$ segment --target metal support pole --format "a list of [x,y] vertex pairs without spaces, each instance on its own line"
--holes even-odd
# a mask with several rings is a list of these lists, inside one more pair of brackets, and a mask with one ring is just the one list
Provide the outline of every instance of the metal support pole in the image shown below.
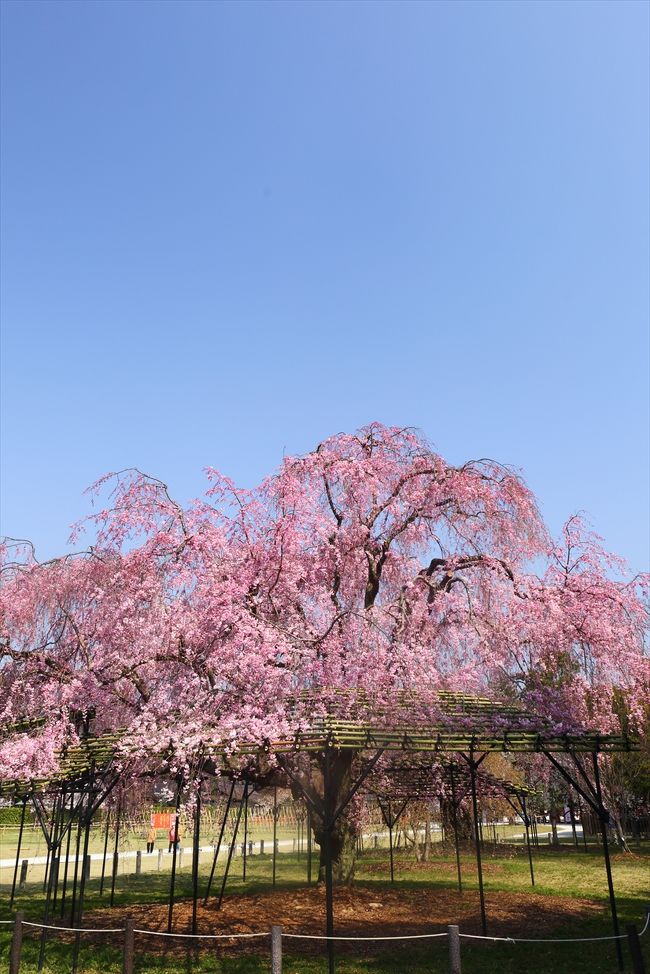
[[111,880],[110,906],[114,906],[115,885],[117,876],[119,857],[118,848],[122,810],[122,797],[120,797],[116,815],[116,826],[114,847]]
[[233,779],[223,818],[217,843],[215,850],[209,878],[206,891],[203,902],[204,907],[206,905],[209,896],[215,870],[222,841],[226,826],[228,814],[231,806],[235,788],[235,780]]
[[274,786],[273,820],[273,842],[272,865],[272,886],[275,887],[276,883],[276,863],[277,841],[277,817],[278,813],[277,808],[277,786]]
[[66,841],[65,862],[61,898],[61,903],[59,916],[62,918],[65,912],[65,904],[67,889],[69,862],[71,839],[75,809],[74,806],[74,787],[70,795],[70,803],[69,820],[66,826],[67,834]]
[[[326,934],[328,938],[332,938],[334,934],[333,889],[332,838],[332,831],[334,823],[334,813],[331,783],[331,749],[329,742],[325,754],[324,785],[324,808],[323,835],[325,846],[326,920]],[[327,939],[328,974],[335,974],[335,964],[334,943],[332,939]]]
[[248,839],[248,782],[246,782],[244,788],[244,830],[243,853],[242,876],[242,881],[246,882],[247,857]]
[[75,851],[75,859],[73,875],[72,896],[71,902],[70,925],[74,927],[74,920],[76,908],[78,878],[83,818],[83,804],[84,798],[83,791],[80,791],[79,803],[77,807],[78,815],[77,835]]
[[568,805],[573,838],[575,848],[578,849],[578,840],[576,826],[575,813],[574,804],[571,796],[569,793],[568,800]]
[[56,844],[53,853],[53,859],[51,867],[53,871],[53,888],[52,915],[56,913],[59,885],[60,859],[61,847],[64,833],[65,811],[66,798],[65,789],[62,793],[58,814],[58,822],[56,830]]
[[[85,817],[84,844],[83,849],[82,870],[78,902],[76,924],[74,922],[74,914],[73,917],[73,925],[80,927],[82,923],[83,909],[87,875],[87,871],[86,864],[88,860],[88,852],[92,813],[93,795],[91,786],[89,793]],[[78,932],[75,937],[75,942],[73,951],[72,968],[72,974],[76,974],[77,969],[80,944],[80,935]]]
[[37,971],[42,971],[44,963],[45,947],[48,932],[46,928],[48,924],[50,916],[50,909],[54,878],[55,870],[55,855],[58,845],[59,803],[63,804],[63,794],[54,802],[53,812],[52,827],[49,834],[50,838],[51,852],[50,861],[51,865],[47,879],[47,888],[44,915],[44,926],[42,930]]
[[[609,813],[604,809],[602,795],[598,763],[598,753],[593,751],[593,765],[596,795],[598,804],[604,855],[614,935],[618,938],[620,935],[610,859],[607,831],[607,825],[609,818]],[[619,970],[624,970],[623,957],[620,939],[616,939],[615,943]]]
[[199,782],[196,799],[193,842],[192,877],[192,933],[197,934],[197,911],[199,868],[200,834],[201,798],[201,782]]
[[578,808],[580,816],[583,840],[584,851],[588,853],[587,834],[587,830],[585,814],[582,808],[579,797],[578,800]]
[[174,838],[172,854],[172,863],[170,883],[170,896],[168,910],[167,932],[171,934],[172,930],[173,910],[174,900],[178,841],[180,810],[180,805],[182,789],[182,781],[179,780],[177,788],[177,794],[175,820],[174,827]]
[[452,797],[452,821],[454,832],[458,885],[459,892],[462,892],[462,886],[461,863],[459,841],[457,815],[457,803],[455,789],[454,768],[452,763],[450,770]]
[[639,934],[636,926],[633,922],[632,924],[626,924],[626,930],[630,952],[632,959],[632,965],[634,974],[645,974],[645,965],[641,949]]
[[485,937],[487,934],[487,929],[485,903],[482,868],[479,827],[478,818],[478,807],[476,789],[476,764],[471,754],[469,761],[472,799],[474,823],[474,830],[476,857],[477,863],[482,931]]
[[525,796],[520,793],[520,800],[525,828],[525,832],[527,849],[531,879],[531,885],[535,886],[534,872],[529,831],[530,819],[527,812]]
[[[388,805],[388,816],[389,838],[390,871],[391,884],[394,884],[394,871],[393,848],[393,824],[391,804],[389,800]],[[417,844],[417,833],[415,839]],[[415,850],[419,853],[419,850]]]
[[43,892],[46,892],[49,875],[49,868],[51,856],[52,837],[54,826],[54,814],[53,816],[52,823],[48,833],[45,835],[46,840],[47,850],[46,860],[43,883]]
[[312,879],[312,821],[310,808],[307,805],[307,879],[308,885],[311,885]]
[[16,858],[9,907],[13,905],[17,880],[19,863],[26,811],[27,797],[24,797],[23,799],[17,848],[16,853]]
[[107,813],[105,831],[105,837],[103,853],[103,857],[99,892],[100,898],[103,894],[104,883],[106,862],[108,842],[110,818],[110,808]]
[[217,905],[217,909],[220,909],[230,868],[232,858],[236,845],[237,837],[244,803],[240,802],[233,835],[232,840],[230,844],[229,851],[218,900]]

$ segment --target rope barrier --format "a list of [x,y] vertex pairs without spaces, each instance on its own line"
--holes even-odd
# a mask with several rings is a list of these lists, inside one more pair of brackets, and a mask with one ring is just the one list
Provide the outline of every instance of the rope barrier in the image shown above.
[[237,939],[271,937],[270,932],[256,933],[232,934],[210,935],[173,933],[134,928],[134,933],[142,934],[152,936],[179,938],[210,939]]
[[518,943],[570,943],[587,942],[606,941],[626,939],[626,935],[584,938],[550,938],[546,939],[538,938],[533,939],[505,937],[494,937],[478,935],[473,935],[462,933],[458,933],[461,938],[481,940],[495,942]]
[[108,934],[119,933],[124,933],[124,928],[78,928],[55,925],[49,925],[22,920],[24,926],[69,933],[71,932],[78,933],[104,933]]
[[330,941],[387,941],[402,940],[425,939],[430,939],[448,936],[447,932],[433,934],[419,935],[386,936],[382,937],[365,937],[316,935],[296,934],[290,934],[283,931],[282,938],[319,940]]
[[[596,942],[618,940],[624,940],[628,938],[626,934],[599,937],[575,938],[551,938],[545,939],[537,938],[533,939],[523,938],[501,937],[492,937],[459,933],[460,938],[483,940],[494,942],[521,943],[565,943]],[[645,923],[638,935],[640,937],[646,933],[650,924],[650,910],[646,915]]]
[[[447,932],[429,934],[368,937],[315,935],[288,933],[282,931],[282,939],[302,939],[327,941],[370,942],[397,941],[440,938],[449,936]],[[494,937],[459,933],[460,938],[516,944],[521,943],[569,943],[600,942],[626,939],[626,935],[579,938],[533,938]],[[214,940],[268,938],[271,932],[229,934],[205,934],[171,933],[135,927],[133,932],[141,935],[173,938]],[[79,928],[50,925],[23,920],[24,926],[70,933],[86,933],[115,934],[124,933],[124,928]],[[646,915],[645,923],[638,936],[644,936],[650,925],[650,910]],[[1,920],[0,925],[14,925],[14,920]]]

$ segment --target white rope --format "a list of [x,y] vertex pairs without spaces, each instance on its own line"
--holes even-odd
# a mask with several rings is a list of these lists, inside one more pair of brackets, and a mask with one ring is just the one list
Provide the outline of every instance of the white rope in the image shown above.
[[459,933],[459,937],[495,942],[518,943],[572,943],[585,942],[608,941],[622,939],[626,939],[626,935],[585,938],[554,938],[544,939],[538,938],[532,939],[505,937],[494,937]]
[[171,933],[137,928],[134,928],[134,933],[152,936],[180,938],[211,939],[234,939],[253,938],[270,937],[270,932],[256,933],[233,934],[211,935],[173,933]]
[[393,936],[371,937],[338,936],[316,935],[293,934],[281,932],[283,938],[299,939],[322,940],[328,941],[332,940],[341,941],[387,941],[402,940],[425,939],[430,939],[448,936],[447,932],[424,935],[411,935]]
[[123,933],[125,928],[77,928],[55,925],[47,925],[24,920],[22,923],[25,926],[33,927],[41,929],[54,930],[67,933],[73,932],[78,933]]
[[[332,941],[356,941],[371,942],[428,939],[434,939],[448,936],[447,932],[431,934],[375,937],[335,936],[286,933],[282,931],[282,937],[289,939],[302,939]],[[626,939],[627,935],[581,938],[564,938],[533,939],[504,937],[492,937],[459,933],[459,937],[493,942],[516,943],[568,943],[599,942]],[[248,939],[270,937],[270,932],[214,935],[170,933],[139,928],[134,928],[134,933],[150,936],[214,940],[233,939]],[[62,932],[111,934],[124,933],[124,928],[76,928],[42,924],[23,920],[22,924],[26,926]],[[644,936],[650,925],[650,910],[646,915],[645,923],[638,936]],[[14,925],[14,920],[1,920],[0,925]]]

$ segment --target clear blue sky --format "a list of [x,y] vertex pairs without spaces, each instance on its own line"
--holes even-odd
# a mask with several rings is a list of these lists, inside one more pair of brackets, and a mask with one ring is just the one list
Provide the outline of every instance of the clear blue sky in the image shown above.
[[2,532],[34,539],[43,558],[64,550],[69,524],[88,509],[82,489],[105,471],[134,464],[165,479],[182,501],[199,494],[208,463],[248,486],[275,468],[283,453],[305,452],[328,434],[376,420],[420,427],[453,462],[487,455],[522,468],[554,530],[575,510],[585,510],[608,544],[641,570],[648,562],[648,265],[649,259],[648,4],[640,2],[377,3],[3,2],[2,7]]

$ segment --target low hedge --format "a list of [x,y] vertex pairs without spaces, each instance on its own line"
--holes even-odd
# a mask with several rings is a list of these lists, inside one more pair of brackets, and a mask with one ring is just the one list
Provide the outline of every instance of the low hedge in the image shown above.
[[[0,808],[0,826],[19,826],[22,814],[22,805],[17,806]],[[31,809],[27,808],[25,818],[25,823],[31,823],[33,818],[33,813]]]

